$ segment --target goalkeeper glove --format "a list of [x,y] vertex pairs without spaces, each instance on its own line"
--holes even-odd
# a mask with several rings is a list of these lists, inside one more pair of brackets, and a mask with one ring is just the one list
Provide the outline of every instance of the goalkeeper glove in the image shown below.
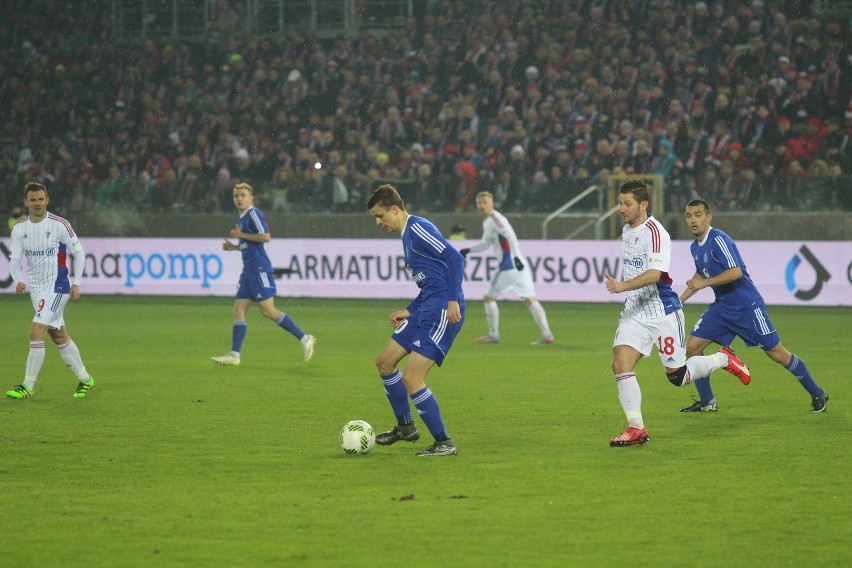
[[524,269],[524,265],[518,256],[513,258],[515,267],[518,271],[522,271]]
[[460,249],[459,251],[462,256],[466,258],[466,257],[470,252],[470,248],[462,248],[464,249]]

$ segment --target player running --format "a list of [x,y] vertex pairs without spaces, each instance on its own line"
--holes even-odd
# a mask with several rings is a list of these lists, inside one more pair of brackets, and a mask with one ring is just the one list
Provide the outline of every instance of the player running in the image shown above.
[[648,214],[650,196],[648,188],[642,180],[629,180],[622,184],[619,194],[620,213],[624,224],[621,245],[624,281],[620,281],[605,273],[605,286],[610,293],[626,292],[627,296],[614,339],[612,367],[620,399],[629,427],[621,434],[610,440],[610,446],[617,447],[644,444],[650,440],[641,411],[641,393],[634,369],[641,358],[649,355],[655,345],[669,381],[676,386],[688,384],[695,378],[709,375],[713,370],[724,369],[739,378],[745,386],[750,382],[750,371],[728,346],[713,355],[686,358],[684,321],[681,303],[672,289],[669,274],[671,247],[670,237],[660,222]]
[[235,207],[240,215],[238,224],[230,232],[231,237],[238,239],[238,245],[225,239],[222,245],[223,251],[241,251],[243,266],[233,308],[232,344],[230,352],[222,356],[211,357],[216,364],[238,366],[241,360],[241,349],[247,333],[246,314],[252,303],[256,304],[264,317],[272,321],[299,340],[303,351],[304,361],[309,361],[313,357],[315,337],[303,332],[288,315],[278,310],[274,303],[276,288],[271,262],[266,252],[265,246],[271,239],[270,231],[262,211],[254,206],[253,188],[248,183],[238,183],[233,190],[233,199]]
[[[687,341],[687,354],[699,354],[713,342],[725,345],[730,344],[734,337],[739,337],[749,346],[760,346],[770,359],[781,365],[795,377],[810,396],[812,412],[825,412],[829,398],[824,389],[816,383],[804,362],[785,348],[769,317],[765,303],[750,277],[743,260],[732,238],[722,231],[711,226],[712,216],[709,205],[703,200],[692,200],[686,207],[686,220],[690,230],[696,239],[691,245],[691,254],[694,260],[696,272],[687,282],[687,287],[679,298],[682,303],[702,289],[711,286],[715,297],[714,301],[697,321]],[[700,398],[693,404],[680,410],[684,412],[717,412],[717,403],[708,378],[695,376],[694,382]]]

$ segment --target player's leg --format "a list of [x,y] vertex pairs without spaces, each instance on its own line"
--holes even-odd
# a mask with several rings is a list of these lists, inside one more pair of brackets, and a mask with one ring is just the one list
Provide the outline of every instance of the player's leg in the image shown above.
[[240,365],[241,350],[247,334],[247,325],[246,316],[248,309],[251,304],[251,300],[238,297],[235,301],[232,310],[233,321],[232,328],[232,341],[231,350],[226,355],[215,357],[211,357],[213,361],[220,365],[231,365],[236,366]]
[[419,439],[420,435],[414,423],[410,407],[408,392],[403,381],[403,375],[398,366],[400,362],[409,352],[406,346],[413,338],[414,326],[409,326],[411,322],[405,321],[395,330],[393,338],[389,339],[375,361],[376,366],[382,380],[388,401],[397,420],[397,424],[392,430],[378,434],[375,442],[380,445],[390,445],[399,441],[408,441],[413,442]]
[[[681,409],[681,412],[713,412],[717,411],[717,403],[711,387],[709,375],[697,378],[693,377],[692,380],[700,398],[691,405]],[[686,349],[687,360],[693,357],[703,355],[705,350],[713,341],[692,335],[687,338]]]
[[478,338],[476,342],[483,343],[494,343],[498,342],[500,338],[499,327],[499,307],[495,298],[487,295],[483,298],[483,303],[488,329],[488,333],[486,336]]
[[48,333],[58,349],[63,360],[69,368],[81,382],[85,382],[89,380],[89,374],[82,360],[79,349],[76,344],[67,332],[67,328],[63,325],[60,329],[49,329]]
[[308,361],[312,358],[315,342],[315,337],[309,334],[304,333],[294,321],[285,313],[277,309],[274,305],[274,298],[270,297],[261,301],[256,302],[263,316],[268,319],[275,322],[278,326],[298,339],[303,347],[304,360]]
[[444,423],[438,403],[433,393],[425,384],[425,378],[429,371],[436,365],[440,366],[453,343],[464,322],[465,311],[462,307],[460,322],[450,323],[447,319],[447,309],[423,310],[418,313],[418,328],[415,340],[410,344],[411,353],[403,375],[405,387],[421,418],[436,441],[427,449],[418,453],[419,456],[457,455],[457,450],[450,438]]
[[775,346],[765,351],[768,356],[774,361],[778,363],[795,376],[803,388],[810,394],[812,401],[812,412],[825,412],[826,408],[826,404],[829,398],[825,390],[818,385],[813,378],[809,370],[803,361],[784,347],[780,341]]
[[63,326],[58,329],[49,329],[48,333],[53,341],[56,345],[63,360],[78,379],[78,384],[74,393],[74,398],[84,398],[94,385],[94,380],[89,374],[82,360],[80,352],[72,338],[68,335],[66,326]]
[[483,305],[488,326],[488,333],[476,339],[477,343],[496,343],[500,341],[499,322],[499,308],[496,300],[510,287],[513,281],[512,273],[516,271],[497,271],[492,277],[485,294],[483,298]]
[[692,382],[693,378],[706,377],[715,370],[723,369],[738,377],[745,386],[750,382],[750,373],[747,367],[734,353],[729,347],[723,347],[718,353],[707,356],[695,356],[688,359],[684,337],[683,314],[681,309],[665,317],[656,330],[658,351],[669,381],[676,386],[683,386]]
[[25,369],[25,376],[23,382],[14,389],[6,392],[7,397],[17,399],[28,398],[33,394],[34,388],[45,359],[45,344],[44,337],[50,328],[60,328],[63,324],[64,307],[69,300],[70,295],[48,291],[40,292],[33,290],[30,295],[35,312],[29,332],[29,351]]
[[36,382],[45,358],[45,347],[44,336],[48,329],[46,325],[34,322],[32,322],[29,334],[29,351],[25,368],[25,377],[21,384],[6,392],[7,397],[15,399],[29,398],[33,394]]
[[554,343],[554,337],[550,329],[546,313],[542,305],[538,302],[536,297],[533,295],[528,297],[521,296],[531,314],[533,319],[540,331],[540,337],[531,344],[536,345],[542,345]]
[[621,318],[613,342],[612,370],[618,391],[618,397],[627,421],[628,427],[623,433],[610,440],[610,446],[619,447],[646,443],[649,439],[641,411],[642,395],[634,369],[642,357],[650,354],[654,342],[645,322],[632,318]]
[[[706,361],[695,357],[701,357],[708,346],[714,342],[724,346],[729,346],[737,335],[724,311],[715,305],[711,305],[694,324],[686,345],[686,351],[687,361],[696,360],[691,363],[693,367],[690,371],[690,381],[694,383],[699,394],[699,401],[680,410],[687,412],[702,411],[715,411],[717,407],[715,396],[711,387],[710,372],[704,373],[701,368]],[[721,362],[721,358],[717,357],[715,362]],[[732,367],[732,371],[736,371],[736,367]],[[730,355],[735,358],[732,350]]]
[[412,352],[403,374],[403,381],[411,399],[421,418],[434,438],[434,444],[425,450],[418,453],[417,456],[446,455],[457,455],[457,449],[451,441],[443,420],[438,402],[431,390],[425,383],[425,378],[431,368],[435,365],[434,361],[416,352]]

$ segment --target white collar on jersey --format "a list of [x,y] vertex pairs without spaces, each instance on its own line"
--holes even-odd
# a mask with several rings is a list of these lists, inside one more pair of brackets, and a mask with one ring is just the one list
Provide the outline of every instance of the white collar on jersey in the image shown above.
[[709,237],[709,235],[713,227],[709,225],[708,230],[703,241],[700,241],[698,242],[699,246],[703,246],[706,242]]

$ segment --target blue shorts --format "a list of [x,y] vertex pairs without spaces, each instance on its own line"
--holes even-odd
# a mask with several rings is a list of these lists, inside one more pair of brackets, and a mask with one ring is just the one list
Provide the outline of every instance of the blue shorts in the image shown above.
[[697,337],[714,341],[722,345],[730,345],[735,337],[740,337],[748,347],[758,346],[765,351],[770,350],[780,343],[780,339],[768,315],[765,305],[759,303],[750,310],[733,311],[722,308],[712,303],[697,321],[690,334]]
[[454,324],[447,321],[447,309],[418,310],[410,316],[395,329],[391,337],[406,350],[416,352],[433,361],[440,367],[464,322],[465,308],[461,306],[461,320]]
[[243,271],[240,276],[238,287],[235,298],[238,299],[246,299],[255,302],[260,302],[275,296],[276,292],[276,288],[273,273],[264,271],[251,272]]

